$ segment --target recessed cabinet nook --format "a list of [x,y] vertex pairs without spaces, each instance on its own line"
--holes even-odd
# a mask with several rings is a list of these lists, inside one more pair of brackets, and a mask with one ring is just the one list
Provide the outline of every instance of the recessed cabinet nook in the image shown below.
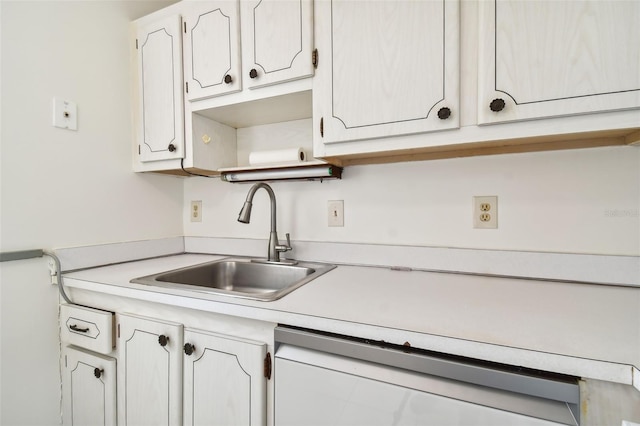
[[132,50],[135,112],[134,170],[215,175],[228,168],[250,168],[249,152],[302,146],[311,161],[345,165],[598,146],[634,144],[640,141],[640,2],[628,1],[611,4],[595,1],[547,2],[500,0],[474,1],[443,0],[421,1],[256,0],[184,1],[133,22]]

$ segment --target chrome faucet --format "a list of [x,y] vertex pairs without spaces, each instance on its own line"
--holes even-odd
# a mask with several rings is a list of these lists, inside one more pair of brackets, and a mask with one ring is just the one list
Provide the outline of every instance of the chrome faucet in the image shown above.
[[287,261],[280,261],[280,253],[292,250],[289,233],[286,234],[287,244],[285,245],[280,245],[279,242],[276,229],[276,200],[275,195],[272,189],[267,183],[260,182],[253,185],[249,191],[245,202],[238,216],[238,221],[242,223],[248,224],[250,220],[253,198],[257,190],[261,188],[265,189],[268,193],[270,198],[271,214],[271,227],[268,251],[267,262],[280,263],[294,263]]

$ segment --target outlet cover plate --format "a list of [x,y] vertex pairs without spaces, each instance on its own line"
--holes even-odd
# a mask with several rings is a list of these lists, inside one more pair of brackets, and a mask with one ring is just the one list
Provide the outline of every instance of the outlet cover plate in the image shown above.
[[202,220],[202,203],[201,199],[196,201],[191,201],[190,208],[190,218],[191,222],[201,222]]
[[498,196],[473,196],[473,227],[477,229],[497,229],[498,225]]

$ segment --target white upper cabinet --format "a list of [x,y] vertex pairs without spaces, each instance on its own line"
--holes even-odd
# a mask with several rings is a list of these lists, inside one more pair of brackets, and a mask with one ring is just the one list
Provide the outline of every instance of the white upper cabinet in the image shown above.
[[208,1],[206,2],[186,2],[183,17],[184,43],[184,61],[185,81],[188,101],[240,91],[242,87],[240,52],[239,6],[237,1]]
[[185,80],[188,85],[187,99],[191,101],[241,91],[244,87],[253,88],[271,85],[312,76],[314,71],[312,59],[313,45],[313,4],[311,0],[222,0],[218,1],[183,2],[184,30],[184,62]]
[[640,1],[535,1],[489,0],[480,2],[480,29],[478,119],[480,124],[624,109],[640,107]]
[[317,0],[207,0],[180,1],[134,22],[138,48],[135,52],[136,70],[134,170],[189,174],[218,174],[220,169],[239,166],[238,129],[311,118],[313,157],[345,165],[508,152],[518,152],[638,143],[640,132],[640,0],[608,2],[596,0],[545,1],[529,0]]
[[455,128],[459,127],[459,4],[458,0],[434,1],[336,1],[316,2],[316,34],[319,53],[319,64],[314,83],[314,123],[319,127],[314,129],[314,139],[318,136],[323,144],[353,140],[426,132]]
[[313,4],[311,0],[241,0],[241,4],[243,64],[244,76],[247,87],[254,88],[297,79],[312,76],[314,72],[312,60],[313,42]]
[[138,73],[137,86],[138,106],[136,126],[139,160],[144,162],[184,158],[184,126],[183,113],[181,24],[179,16],[170,16],[137,28],[136,40]]
[[138,172],[156,171],[180,175],[217,175],[219,169],[237,166],[236,128],[246,127],[311,118],[311,77],[314,73],[313,56],[313,0],[185,0],[138,19],[131,25],[136,41],[132,57],[137,74],[132,76],[134,83],[134,116],[135,140],[133,146],[133,169]]

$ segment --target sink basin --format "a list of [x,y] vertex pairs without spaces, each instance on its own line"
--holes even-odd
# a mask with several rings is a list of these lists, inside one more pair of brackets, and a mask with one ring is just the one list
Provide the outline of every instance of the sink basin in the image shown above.
[[334,265],[315,263],[301,262],[294,265],[259,262],[255,259],[241,258],[226,258],[223,259],[142,277],[130,281],[134,283],[164,287],[187,289],[194,291],[267,301],[272,301],[278,299],[308,282],[333,269]]

